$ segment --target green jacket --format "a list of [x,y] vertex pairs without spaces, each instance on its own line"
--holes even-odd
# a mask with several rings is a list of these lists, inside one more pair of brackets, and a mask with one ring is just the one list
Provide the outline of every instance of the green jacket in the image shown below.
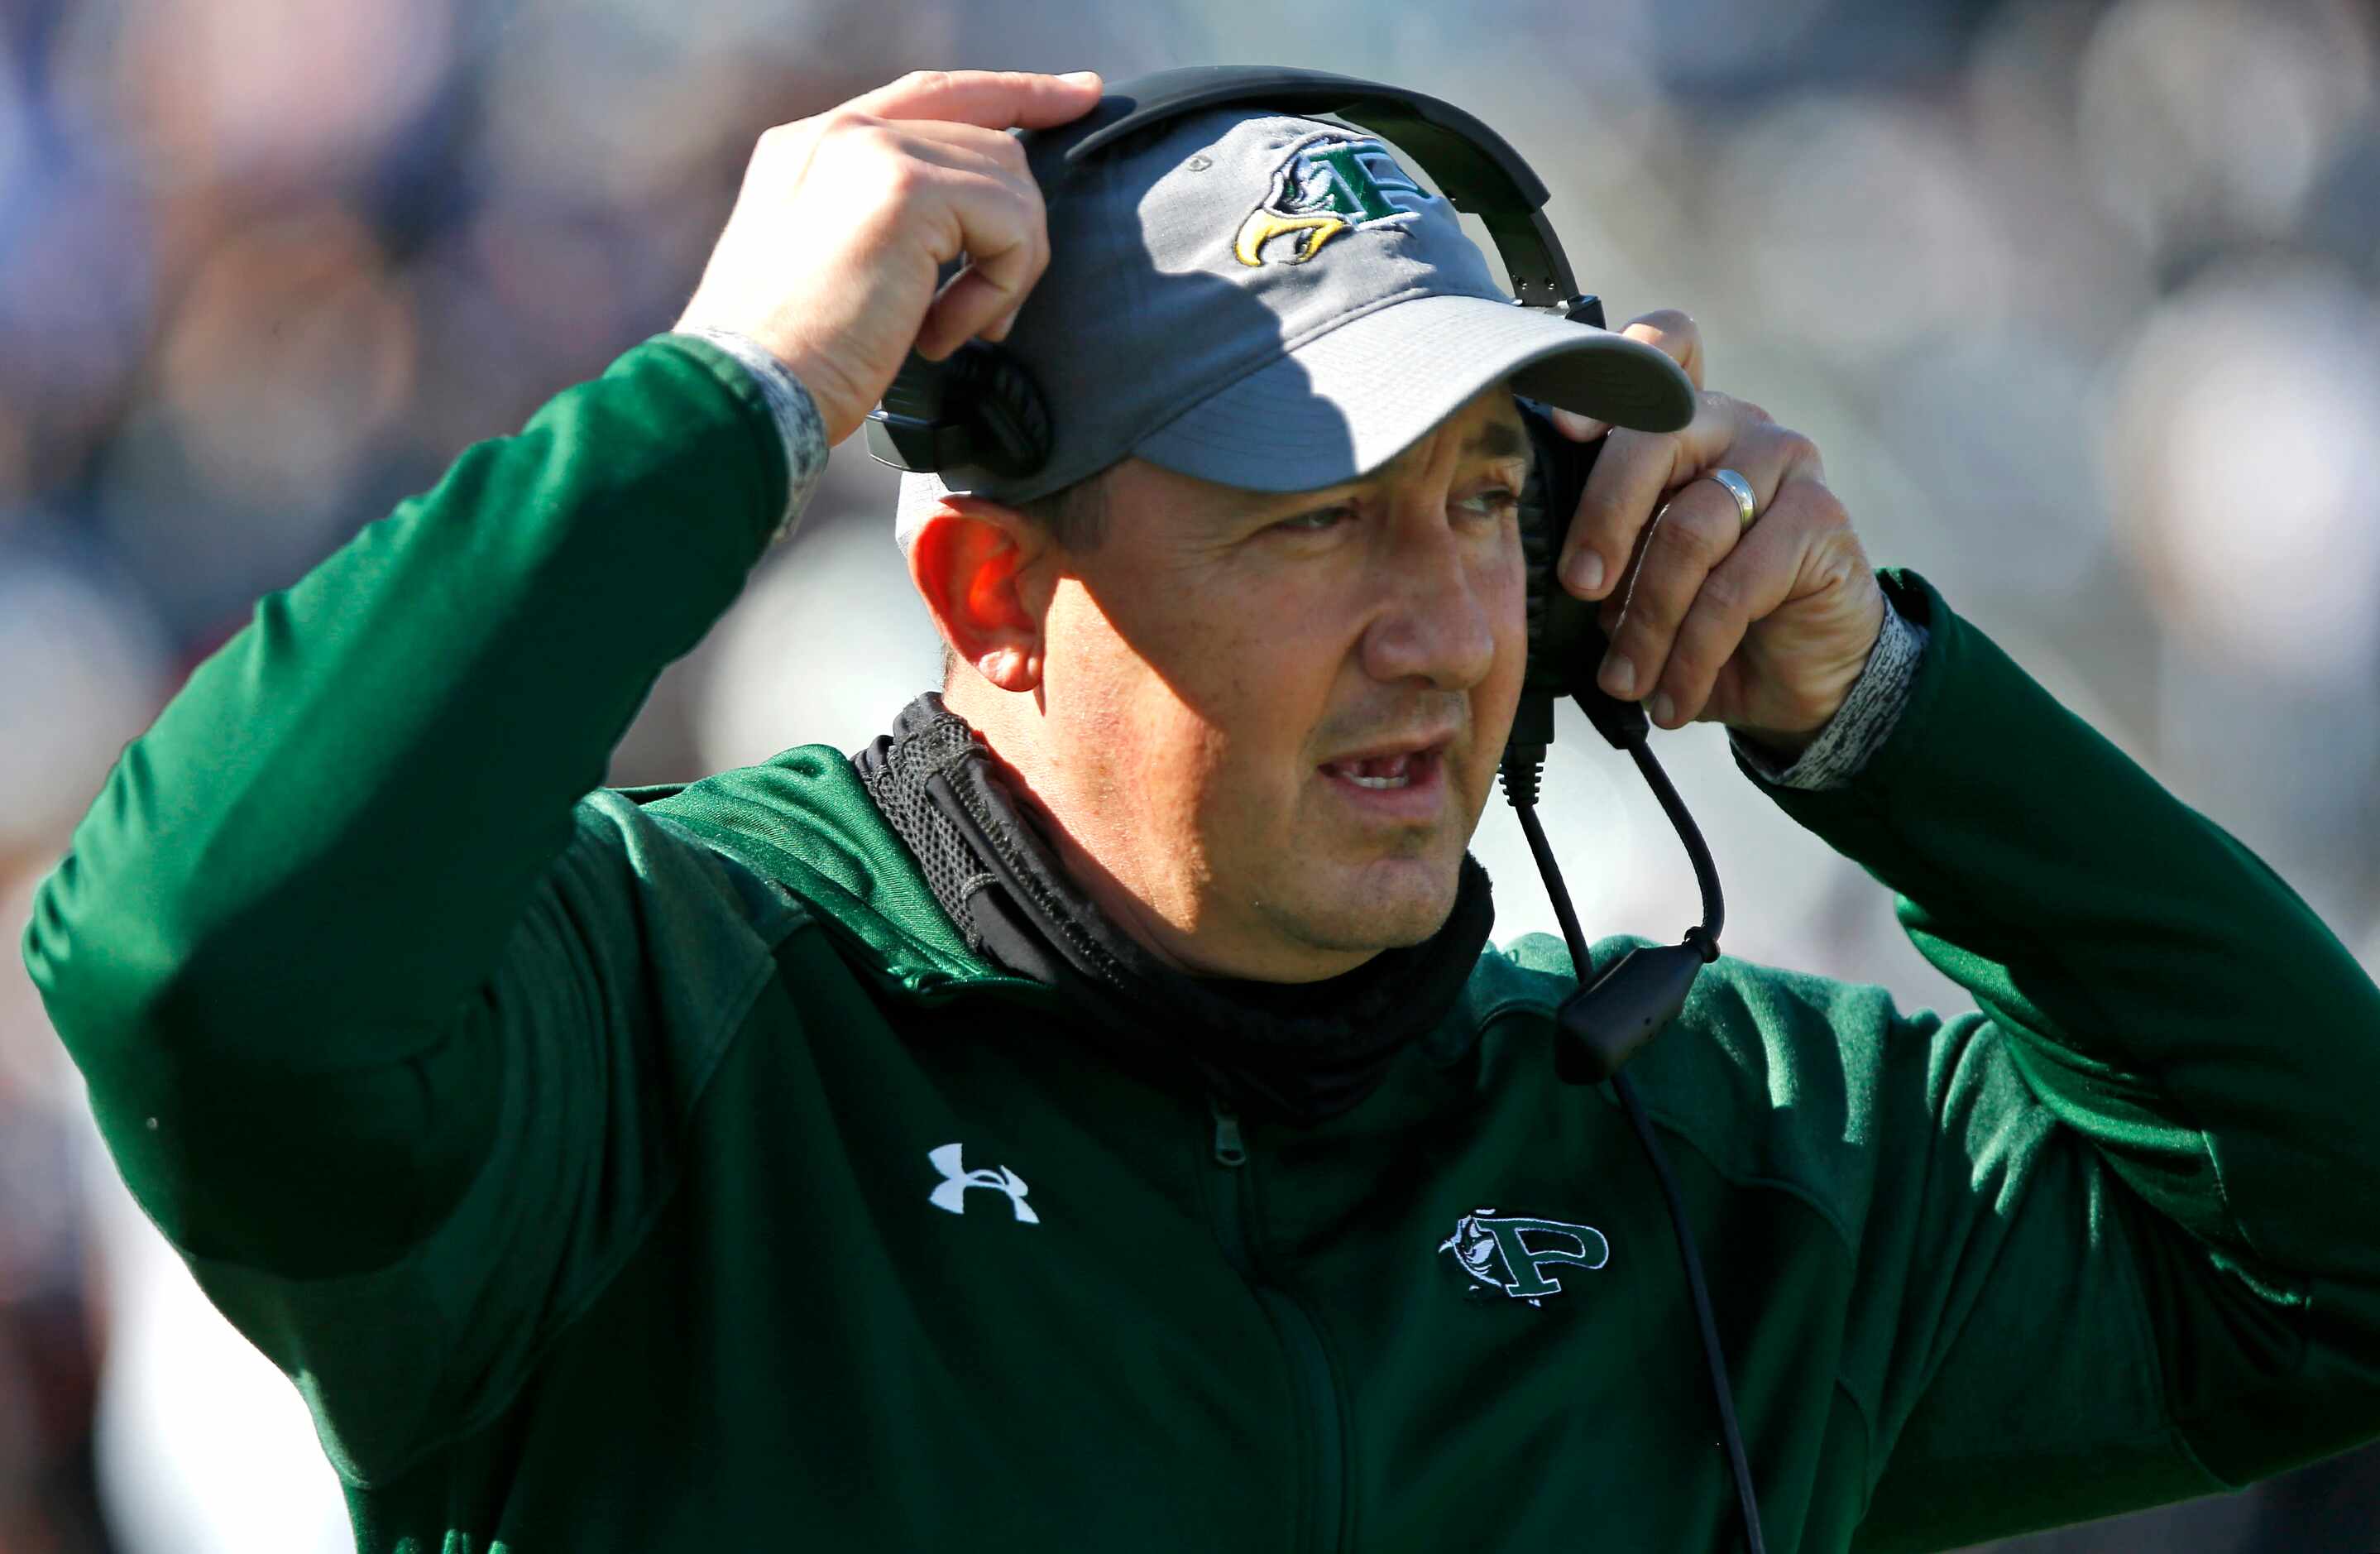
[[[662,336],[558,398],[260,607],[121,758],[37,900],[23,951],[129,1186],[219,1305],[303,1390],[368,1550],[951,1549],[1705,1549],[1737,1547],[1737,1518],[1671,1226],[1610,1092],[1555,1079],[1548,1021],[1571,982],[1557,942],[1538,935],[1483,956],[1459,1010],[1351,1111],[1306,1130],[1232,1118],[1192,1084],[1123,1068],[1051,991],[973,959],[838,751],[812,745],[680,788],[603,790],[604,761],[657,675],[728,608],[786,506],[787,457],[753,378],[709,344]],[[1769,796],[1896,892],[1906,931],[1979,1005],[1951,1016],[1898,1011],[1885,990],[1722,957],[1632,1072],[1680,1179],[1707,1274],[1772,1550],[1925,1549],[2228,1487],[2380,1435],[2380,994],[2329,930],[2260,860],[2058,705],[1920,577],[1887,572],[1896,604],[1931,630],[1912,696],[1890,736],[1848,786]]]

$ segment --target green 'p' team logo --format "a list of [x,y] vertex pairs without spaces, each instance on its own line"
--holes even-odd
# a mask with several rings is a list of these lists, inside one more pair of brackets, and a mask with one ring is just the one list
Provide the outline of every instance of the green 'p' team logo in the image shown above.
[[1378,140],[1327,132],[1298,144],[1277,169],[1267,199],[1245,219],[1234,238],[1234,256],[1245,265],[1307,262],[1332,238],[1354,228],[1413,214],[1436,200],[1406,174]]
[[1562,1269],[1600,1269],[1609,1261],[1608,1240],[1594,1227],[1535,1218],[1498,1215],[1492,1208],[1482,1208],[1459,1218],[1454,1232],[1437,1250],[1452,1255],[1475,1296],[1490,1290],[1541,1306],[1544,1297],[1561,1293],[1564,1287],[1558,1275]]

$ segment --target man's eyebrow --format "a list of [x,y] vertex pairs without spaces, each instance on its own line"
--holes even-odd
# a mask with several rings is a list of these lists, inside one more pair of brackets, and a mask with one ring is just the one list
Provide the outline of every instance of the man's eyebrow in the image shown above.
[[[1485,422],[1469,435],[1458,452],[1464,459],[1493,459],[1520,458],[1534,462],[1534,448],[1518,420],[1497,419]],[[1414,447],[1377,471],[1370,479],[1391,476],[1407,467],[1420,451]],[[1351,480],[1350,485],[1363,482]]]
[[1529,457],[1533,451],[1526,434],[1518,423],[1504,419],[1493,419],[1486,423],[1466,441],[1462,451],[1465,455],[1483,455],[1491,458]]

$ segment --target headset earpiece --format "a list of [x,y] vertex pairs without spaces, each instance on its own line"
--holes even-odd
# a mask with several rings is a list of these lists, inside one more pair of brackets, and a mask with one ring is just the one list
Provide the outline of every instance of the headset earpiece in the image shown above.
[[866,424],[868,450],[879,461],[914,472],[938,472],[953,490],[966,490],[989,477],[1013,480],[1029,476],[1046,465],[1051,447],[1050,421],[1044,398],[1028,370],[1011,354],[987,342],[970,339],[939,363],[911,352]]
[[961,460],[1005,478],[1021,478],[1038,471],[1050,458],[1052,427],[1044,399],[1030,373],[1016,358],[994,345],[969,340],[942,364],[955,398],[966,412],[961,422],[967,456]]
[[1553,737],[1552,703],[1559,696],[1572,696],[1606,740],[1622,750],[1642,742],[1649,734],[1649,720],[1640,704],[1618,700],[1601,690],[1594,679],[1609,644],[1597,621],[1597,606],[1577,599],[1560,584],[1555,571],[1566,526],[1575,513],[1604,439],[1582,444],[1562,434],[1536,402],[1514,396],[1535,454],[1518,504],[1526,580],[1528,662],[1508,750],[1539,761]]

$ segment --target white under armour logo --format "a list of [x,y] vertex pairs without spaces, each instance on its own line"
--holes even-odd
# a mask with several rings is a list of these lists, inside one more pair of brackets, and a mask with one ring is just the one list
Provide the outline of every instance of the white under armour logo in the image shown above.
[[946,1180],[930,1191],[929,1203],[956,1215],[965,1213],[965,1193],[971,1188],[988,1188],[1005,1193],[1011,1200],[1016,1221],[1031,1224],[1040,1223],[1039,1217],[1026,1201],[1027,1184],[1005,1167],[968,1172],[963,1166],[961,1143],[950,1143],[929,1152],[929,1160]]

